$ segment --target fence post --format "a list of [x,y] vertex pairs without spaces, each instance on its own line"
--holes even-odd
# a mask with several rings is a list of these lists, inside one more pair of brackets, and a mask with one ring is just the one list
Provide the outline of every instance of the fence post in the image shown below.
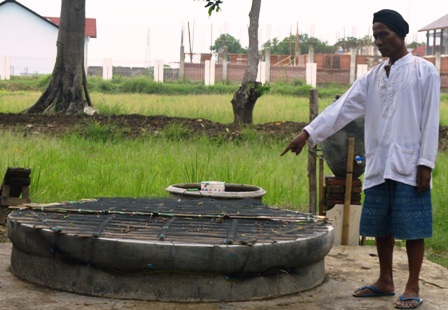
[[260,63],[259,61],[258,68],[257,77],[256,81],[261,83],[264,84],[266,83],[266,63],[261,61]]
[[265,81],[269,83],[270,81],[270,73],[271,65],[270,61],[271,55],[271,51],[269,47],[267,47],[265,51],[265,58],[266,68]]
[[206,60],[205,62],[204,73],[204,83],[206,86],[210,85],[210,60]]
[[441,56],[440,52],[437,52],[435,56],[435,66],[437,69],[440,75],[441,69]]
[[309,48],[308,59],[308,63],[314,63],[314,49],[311,45]]
[[163,83],[164,79],[164,67],[163,60],[156,60],[154,66],[154,81]]
[[349,79],[350,84],[353,84],[355,80],[356,61],[356,51],[354,48],[351,52],[350,65],[350,81]]
[[215,66],[216,68],[215,60],[212,59],[210,62],[210,85],[214,85],[215,83],[215,73],[216,69]]
[[0,80],[9,80],[10,78],[10,60],[9,56],[2,55],[1,57],[0,55]]
[[317,64],[315,63],[307,63],[306,66],[306,81],[307,85],[311,85],[312,87],[316,87],[317,81]]
[[185,78],[185,56],[184,47],[183,44],[180,48],[180,54],[179,71],[179,78],[182,82]]
[[228,82],[228,47],[226,46],[223,47],[222,58],[222,79],[223,83],[227,84]]
[[106,80],[111,80],[113,76],[113,72],[112,59],[110,58],[105,58],[103,61],[103,79]]
[[368,71],[368,65],[366,64],[358,64],[357,67],[357,71],[356,69],[357,75],[356,73],[356,78],[358,78],[363,75]]
[[214,85],[215,79],[215,61],[213,60],[206,60],[205,62],[204,79],[204,83],[206,86],[210,85]]

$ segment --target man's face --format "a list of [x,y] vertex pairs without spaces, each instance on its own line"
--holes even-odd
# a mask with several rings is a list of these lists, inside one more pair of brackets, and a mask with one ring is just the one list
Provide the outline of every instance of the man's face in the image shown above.
[[377,22],[373,24],[373,33],[375,44],[383,57],[390,57],[400,52],[403,47],[404,42],[404,38],[401,37],[391,30],[389,27],[382,23]]

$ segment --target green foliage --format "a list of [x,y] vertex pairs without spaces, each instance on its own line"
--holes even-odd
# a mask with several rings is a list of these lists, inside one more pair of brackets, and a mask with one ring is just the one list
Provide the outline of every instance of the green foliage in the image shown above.
[[441,96],[441,101],[448,102],[448,93],[442,93]]
[[250,126],[247,126],[242,129],[238,138],[238,141],[251,142],[256,142],[262,140],[262,138],[257,131]]
[[124,106],[122,103],[121,105],[118,103],[108,104],[103,100],[105,99],[98,99],[100,100],[95,100],[95,108],[99,110],[101,115],[119,115],[124,113],[125,111]]
[[205,86],[204,83],[200,82],[185,81],[173,83],[162,83],[156,82],[150,78],[146,77],[140,77],[130,78],[122,77],[109,81],[105,81],[101,79],[93,78],[89,78],[89,89],[91,92],[114,93],[133,93],[154,94],[177,95],[204,94],[229,94],[235,92],[238,87],[238,84],[217,84],[209,86]]
[[49,75],[45,75],[40,78],[37,83],[37,87],[43,90],[47,88],[50,83],[52,76],[50,73]]
[[49,76],[45,75],[44,76],[40,75],[34,75],[32,76],[11,76],[10,80],[0,80],[0,90],[4,90],[12,92],[37,90],[42,91],[47,84],[49,80]]
[[295,47],[297,43],[300,50],[300,54],[308,54],[310,46],[313,46],[315,53],[334,53],[334,46],[328,46],[326,42],[323,42],[316,38],[308,36],[308,34],[299,34],[297,39],[297,35],[292,35],[292,33],[289,37],[285,37],[281,42],[278,38],[274,38],[272,41],[268,41],[263,44],[263,51],[267,47],[271,47],[271,55],[295,55]]
[[[3,132],[0,138],[0,146],[3,151],[0,163],[2,167],[14,166],[32,168],[31,196],[34,202],[52,202],[101,197],[160,197],[167,196],[165,189],[168,185],[183,182],[211,180],[221,180],[232,183],[253,184],[261,187],[269,193],[263,200],[273,206],[287,206],[296,210],[307,210],[307,190],[301,191],[296,189],[306,187],[307,179],[300,176],[306,174],[306,165],[297,165],[298,162],[303,162],[307,155],[299,155],[299,161],[296,156],[278,157],[284,145],[274,140],[262,144],[254,133],[248,130],[244,141],[235,142],[231,140],[224,143],[203,137],[188,136],[184,139],[168,139],[163,134],[139,139],[125,139],[118,137],[112,132],[113,139],[104,139],[101,132],[100,138],[87,138],[77,135],[62,136],[57,138],[42,136],[31,136],[25,137],[19,133]],[[171,128],[172,131],[183,131]]]
[[[271,54],[274,55],[292,55],[296,54],[294,52],[295,44],[297,36],[293,35],[289,35],[291,36],[287,37],[280,41],[278,38],[273,38],[272,41],[269,40],[263,44],[263,49],[264,51],[266,47],[271,47]],[[300,39],[301,39],[299,34],[299,44],[302,43]]]
[[89,91],[92,92],[96,92],[94,91],[109,93],[117,92],[119,89],[119,84],[116,80],[115,77],[110,81],[104,80],[103,78],[95,76],[91,76],[93,77],[88,77],[87,82]]
[[247,53],[247,48],[242,48],[240,41],[235,38],[229,34],[221,34],[215,41],[213,46],[209,47],[213,52],[217,53],[226,45],[228,49],[228,53]]
[[151,94],[152,93],[160,92],[163,87],[163,84],[154,82],[147,78],[141,77],[137,77],[137,78],[125,80],[123,84],[122,85],[121,89],[123,92],[134,93],[147,93]]
[[189,139],[194,137],[193,134],[192,130],[185,126],[181,124],[173,122],[173,123],[168,126],[160,133],[161,137],[162,137],[170,141],[179,141]]
[[[104,80],[100,77],[88,77],[88,87],[91,94],[98,92],[115,94],[122,93],[158,94],[163,95],[199,95],[226,94],[233,95],[239,87],[239,83],[217,83],[206,87],[203,82],[191,81],[187,81],[159,83],[148,77],[129,77],[117,76],[110,80]],[[31,78],[21,77],[16,77],[8,81],[0,80],[0,89],[5,94],[21,91],[35,91],[39,92],[44,90],[51,77],[49,74],[44,76]],[[291,82],[279,81],[263,85],[260,90],[264,95],[268,92],[272,94],[302,96],[308,97],[311,87],[306,84],[304,80],[295,80]],[[325,97],[328,89],[332,92],[331,88],[348,89],[348,85],[327,85],[320,87],[320,95]],[[345,91],[340,90],[335,94],[344,92]]]
[[[203,82],[187,81],[172,83],[159,83],[147,77],[137,77],[131,78],[118,76],[110,80],[104,80],[99,77],[88,77],[88,88],[91,93],[109,93],[113,94],[124,93],[158,94],[163,95],[189,95],[234,94],[240,85],[236,83],[217,83],[206,87]],[[289,82],[275,82],[262,85],[260,90],[264,95],[268,92],[272,94],[302,96],[308,97],[311,87],[306,84],[304,80],[296,80]],[[16,79],[9,81],[0,81],[0,89],[6,94],[17,91],[42,91],[42,85],[48,82],[49,76],[44,76],[40,79],[36,79],[31,85],[27,79]],[[323,90],[338,87],[340,89],[348,89],[347,85],[331,85],[318,88]],[[321,94],[327,94],[324,90]],[[344,92],[340,90],[338,93]]]
[[218,12],[221,10],[220,5],[224,2],[220,0],[204,0],[208,3],[205,6],[205,8],[208,8],[208,15],[211,16],[211,15],[214,11]]
[[199,183],[207,178],[206,172],[209,167],[210,161],[210,157],[205,157],[205,160],[199,158],[201,157],[197,149],[192,153],[186,154],[190,159],[189,161],[183,164],[182,171],[183,172],[182,179],[182,183]]
[[[367,35],[361,38],[349,37],[340,38],[334,45],[328,45],[327,41],[322,41],[305,33],[298,35],[298,41],[297,39],[297,35],[290,34],[290,35],[282,39],[276,37],[271,40],[269,40],[262,44],[262,49],[264,50],[268,47],[270,47],[272,55],[295,55],[296,44],[298,46],[301,54],[308,54],[310,46],[313,46],[315,53],[335,53],[338,46],[342,46],[346,51],[375,45],[372,36]],[[426,45],[423,43],[419,43],[413,42],[407,46],[410,48],[414,48],[421,45]]]
[[335,51],[336,51],[338,46],[342,46],[346,52],[350,49],[356,49],[375,45],[371,36],[366,35],[362,38],[349,37],[345,37],[338,40],[334,45],[333,53]]
[[429,258],[433,261],[448,267],[448,255],[446,246],[448,243],[448,223],[446,220],[448,217],[448,208],[446,208],[446,201],[448,201],[448,191],[446,191],[446,184],[448,184],[448,174],[446,173],[448,170],[448,152],[439,152],[435,168],[433,172],[432,180],[433,182],[432,191],[433,213],[434,216],[433,221],[433,238],[425,240],[428,249],[427,252]]
[[304,81],[298,80],[296,80],[291,83],[285,83],[287,82],[279,83],[271,83],[270,86],[270,94],[285,95],[289,95],[309,97],[309,93],[312,88],[309,84],[308,86]]
[[[256,91],[259,97],[260,97],[269,92],[270,90],[270,85],[267,83],[263,85],[264,84],[258,83],[254,86],[256,87]],[[251,84],[251,87],[253,87],[253,84]]]
[[82,138],[90,141],[103,143],[112,142],[116,141],[122,138],[129,131],[125,128],[118,127],[111,125],[103,125],[99,123],[94,120],[92,120],[81,126],[76,127],[73,134]]
[[408,49],[414,49],[420,46],[424,46],[427,45],[423,42],[420,42],[420,43],[413,41],[415,42],[412,42],[406,45]]
[[346,92],[348,88],[347,87],[347,86],[336,84],[328,84],[324,86],[326,87],[319,87],[318,89],[320,98],[333,99],[334,99],[336,95],[342,94]]

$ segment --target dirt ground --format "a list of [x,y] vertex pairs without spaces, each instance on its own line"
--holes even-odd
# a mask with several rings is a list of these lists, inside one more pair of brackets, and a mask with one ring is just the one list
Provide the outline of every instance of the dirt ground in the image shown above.
[[[107,116],[97,115],[91,116],[85,115],[81,116],[65,115],[49,115],[35,114],[31,115],[21,114],[0,114],[0,130],[5,129],[23,133],[24,135],[35,134],[42,134],[59,135],[75,130],[73,129],[81,130],[89,125],[94,123],[108,126],[113,129],[117,130],[127,137],[133,138],[145,135],[158,135],[165,129],[173,124],[181,125],[193,135],[205,135],[211,137],[224,137],[229,140],[237,138],[242,130],[231,124],[217,123],[204,119],[158,116],[145,116],[136,114],[126,115],[117,115]],[[288,141],[298,133],[305,125],[305,123],[289,122],[270,122],[272,123],[258,124],[254,125],[253,129],[265,136],[276,138],[284,139]],[[440,127],[439,142],[440,150],[448,150],[448,127]]]
[[[334,246],[325,258],[326,272],[326,279],[323,284],[313,289],[288,296],[283,296],[267,300],[237,302],[195,303],[155,302],[94,297],[75,294],[59,291],[24,281],[13,275],[9,270],[12,245],[5,236],[5,226],[0,226],[0,278],[0,309],[17,310],[37,309],[42,310],[64,310],[68,309],[87,310],[132,310],[155,309],[166,310],[183,309],[206,310],[229,310],[240,309],[244,310],[283,309],[304,309],[308,310],[343,309],[349,310],[360,309],[394,309],[395,297],[367,298],[355,298],[350,295],[357,287],[371,282],[377,275],[377,260],[375,248],[371,246]],[[425,301],[419,309],[448,310],[448,269],[441,266],[425,260],[423,264],[420,281],[421,289],[421,296]],[[394,259],[395,284],[397,294],[401,293],[404,288],[407,272],[407,262],[405,250],[396,247]]]
[[[31,115],[23,114],[0,114],[0,129],[7,129],[20,132],[24,132],[24,134],[42,134],[61,135],[74,129],[81,130],[91,124],[100,124],[116,130],[122,133],[124,137],[134,138],[144,135],[158,135],[165,129],[174,124],[181,126],[192,135],[204,135],[212,137],[224,137],[231,139],[239,135],[240,129],[231,124],[218,123],[203,119],[161,116],[145,116],[136,114],[103,116],[99,115],[90,116],[86,115],[79,116],[67,115],[49,115],[35,114]],[[270,123],[254,125],[253,128],[261,134],[277,137],[285,138],[298,133],[303,127],[305,123],[285,122],[274,122]]]

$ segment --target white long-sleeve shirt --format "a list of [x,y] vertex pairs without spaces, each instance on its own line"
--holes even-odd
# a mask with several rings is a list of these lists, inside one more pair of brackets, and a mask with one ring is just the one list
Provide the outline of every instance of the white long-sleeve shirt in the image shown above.
[[364,136],[366,163],[366,167],[364,175],[364,189],[383,183],[387,178],[414,186],[416,186],[417,166],[422,165],[434,168],[437,155],[439,126],[440,84],[440,76],[433,64],[410,53],[395,62],[391,67],[388,77],[384,68],[390,61],[385,61],[374,67],[354,83],[347,92],[315,118],[309,125],[304,128],[310,135],[309,141],[312,145],[316,145],[335,133],[351,121],[363,115],[365,116],[365,131]]

